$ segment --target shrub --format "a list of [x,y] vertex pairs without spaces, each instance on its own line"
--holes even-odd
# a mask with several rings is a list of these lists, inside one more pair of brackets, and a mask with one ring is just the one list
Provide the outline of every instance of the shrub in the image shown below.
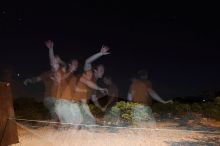
[[133,121],[144,121],[152,119],[152,113],[150,108],[141,104],[136,103],[132,102],[128,102],[120,101],[122,102],[117,102],[116,105],[111,108],[110,114],[114,117],[116,118],[116,117],[123,121],[130,123]]

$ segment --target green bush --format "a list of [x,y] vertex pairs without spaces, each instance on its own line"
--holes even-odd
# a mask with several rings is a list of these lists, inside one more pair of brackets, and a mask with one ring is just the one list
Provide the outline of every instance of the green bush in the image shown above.
[[130,123],[133,121],[144,121],[152,119],[152,113],[150,108],[141,104],[136,103],[132,102],[128,102],[120,101],[122,102],[117,102],[115,106],[112,107],[110,113],[112,117],[118,118],[123,121]]

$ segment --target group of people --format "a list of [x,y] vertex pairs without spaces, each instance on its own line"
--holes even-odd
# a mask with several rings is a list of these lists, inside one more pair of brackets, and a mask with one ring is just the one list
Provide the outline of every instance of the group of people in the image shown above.
[[[53,119],[56,119],[63,123],[71,123],[76,124],[87,123],[92,124],[95,122],[95,118],[90,111],[87,103],[91,99],[97,107],[104,111],[107,107],[110,102],[103,107],[99,104],[97,94],[97,90],[104,96],[109,94],[110,95],[116,97],[118,96],[117,89],[114,91],[112,91],[113,85],[110,77],[107,77],[103,80],[106,84],[106,88],[103,88],[97,85],[96,81],[104,76],[104,66],[101,64],[97,65],[94,67],[92,66],[92,62],[101,57],[110,54],[108,46],[102,46],[101,50],[97,53],[86,59],[84,66],[84,71],[80,76],[75,74],[78,68],[79,63],[77,59],[72,59],[67,65],[60,57],[54,54],[54,43],[50,40],[45,42],[46,46],[49,50],[50,70],[41,74],[40,76],[30,79],[26,79],[24,82],[25,85],[36,82],[43,81],[45,87],[44,104],[49,111]],[[111,101],[112,99],[108,100]]]
[[[92,67],[92,63],[99,58],[106,55],[110,54],[108,46],[102,46],[101,50],[97,53],[93,55],[86,59],[84,66],[83,73],[79,75],[74,74],[78,68],[79,63],[77,59],[73,59],[67,64],[58,56],[54,54],[54,42],[50,40],[45,42],[46,46],[49,50],[50,70],[41,74],[40,76],[30,79],[26,79],[24,82],[25,85],[36,82],[43,81],[45,87],[45,91],[44,104],[49,111],[52,118],[58,120],[62,123],[83,124],[81,123],[91,124],[95,124],[96,120],[89,108],[87,103],[91,100],[98,108],[104,112],[111,103],[117,101],[118,94],[118,90],[116,85],[112,81],[110,76],[104,76],[105,69],[104,65],[100,64]],[[135,102],[141,103],[148,106],[151,104],[151,97],[156,100],[163,103],[167,103],[172,101],[165,101],[152,89],[150,81],[148,79],[147,72],[143,70],[138,72],[138,77],[133,80],[130,86],[128,94],[127,100]],[[103,97],[108,95],[109,99],[104,106],[99,104],[99,98]],[[102,79],[105,86],[98,85],[98,80]]]

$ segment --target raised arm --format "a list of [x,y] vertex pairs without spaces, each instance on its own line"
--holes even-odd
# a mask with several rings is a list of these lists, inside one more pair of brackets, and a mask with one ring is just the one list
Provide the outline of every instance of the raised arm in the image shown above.
[[102,56],[110,54],[108,51],[110,49],[106,46],[102,46],[101,50],[99,50],[101,51],[93,55],[86,59],[85,63],[84,68],[85,71],[93,69],[92,68],[91,63],[94,62],[94,61]]
[[55,61],[55,57],[53,49],[54,45],[53,41],[49,40],[45,42],[46,47],[49,49],[49,57],[50,65],[53,66],[54,66]]
[[59,64],[65,63],[60,59],[60,57],[59,56],[55,56],[54,54],[54,50],[53,49],[54,45],[53,41],[49,40],[45,42],[45,44],[49,50],[49,57],[51,69],[54,71],[57,71],[59,68]]

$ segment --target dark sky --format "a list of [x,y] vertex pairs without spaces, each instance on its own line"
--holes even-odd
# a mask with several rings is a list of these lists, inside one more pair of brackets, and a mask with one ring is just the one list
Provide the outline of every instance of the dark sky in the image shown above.
[[220,70],[219,65],[220,61],[219,40],[220,36],[219,21],[219,12],[213,8],[195,9],[197,8],[160,7],[153,7],[143,4],[115,2],[103,3],[105,2],[94,3],[85,1],[78,3],[67,3],[63,4],[59,3],[23,3],[19,2],[8,5],[0,4],[0,29],[1,65],[8,64],[13,65],[16,73],[20,73],[24,77],[39,74],[49,68],[48,61],[48,50],[44,45],[44,41],[51,38],[55,43],[55,53],[58,54],[66,61],[73,57],[79,58],[82,64],[87,57],[99,51],[102,44],[109,45],[111,54],[96,61],[106,65],[106,73],[113,76],[113,80],[117,83],[121,90],[121,96],[125,96],[131,79],[139,69],[147,69],[154,88],[162,97],[167,97],[191,95],[196,95],[207,89],[220,89]]

